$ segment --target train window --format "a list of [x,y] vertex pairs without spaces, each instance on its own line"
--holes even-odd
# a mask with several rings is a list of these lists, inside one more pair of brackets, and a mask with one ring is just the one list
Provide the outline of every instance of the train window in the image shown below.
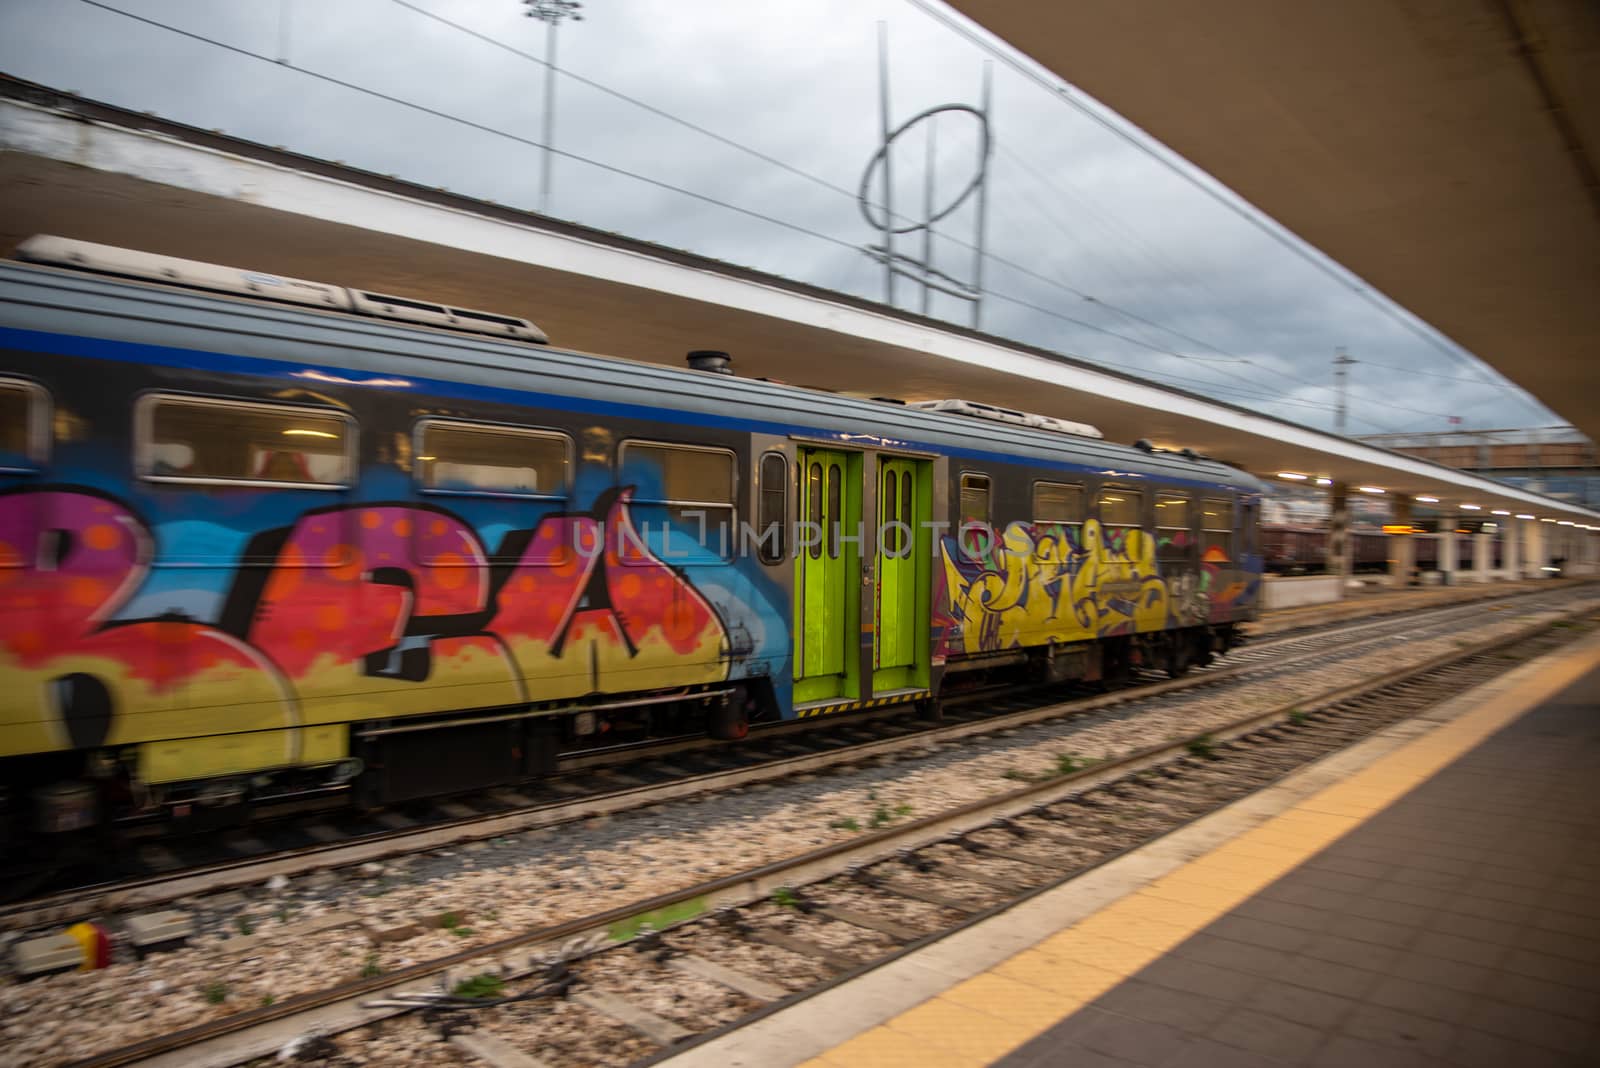
[[988,476],[979,474],[962,474],[960,485],[960,521],[962,526],[977,524],[987,526],[990,521],[990,480]]
[[1084,491],[1083,486],[1040,481],[1033,484],[1032,520],[1036,524],[1058,524],[1076,527],[1082,523],[1084,516]]
[[788,472],[787,460],[781,453],[769,452],[762,457],[759,478],[759,503],[758,528],[755,533],[760,561],[770,564],[781,562],[784,558],[786,547]]
[[828,467],[827,488],[828,495],[827,552],[829,559],[838,559],[840,554],[840,537],[843,520],[842,511],[842,473],[839,463],[830,463]]
[[426,419],[419,422],[416,435],[415,474],[425,492],[456,494],[481,494],[561,499],[567,497],[572,445],[567,435],[549,430]]
[[43,389],[32,383],[14,380],[0,380],[0,470],[15,471],[35,471],[45,458],[48,444],[49,424],[48,398]]
[[151,395],[141,398],[135,412],[135,463],[138,474],[147,480],[182,483],[249,483],[323,489],[344,487],[352,481],[355,434],[354,422],[348,415],[332,409],[192,396]]
[[638,484],[636,504],[664,506],[673,523],[689,529],[700,546],[725,558],[734,545],[736,468],[734,452],[725,449],[654,442],[626,441],[621,445],[620,460],[625,478]]
[[1187,497],[1169,493],[1157,492],[1155,504],[1155,523],[1157,539],[1157,558],[1163,569],[1180,567],[1191,562],[1191,551],[1194,541],[1191,531],[1190,502]]
[[915,515],[913,499],[914,483],[909,471],[902,476],[900,485],[901,495],[897,520],[902,526],[894,529],[895,552],[902,557],[911,551],[914,537]]
[[898,557],[900,550],[900,531],[898,527],[900,512],[899,475],[892,469],[884,473],[883,510],[879,518],[880,530],[880,541],[886,554],[892,557]]
[[1202,560],[1206,562],[1228,562],[1233,561],[1234,501],[1225,499],[1206,498],[1201,501],[1201,538]]
[[1138,528],[1143,524],[1141,519],[1143,495],[1142,491],[1115,486],[1106,486],[1101,492],[1098,499],[1099,516],[1101,524],[1108,528]]
[[994,540],[990,526],[990,479],[987,475],[963,473],[960,480],[960,518],[958,530],[958,544],[966,555],[975,558],[986,555],[990,551]]
[[809,548],[811,559],[821,559],[823,543],[822,526],[823,521],[822,502],[822,464],[814,461],[809,466],[807,477],[807,499],[809,503],[807,521],[814,525],[809,531],[812,540]]

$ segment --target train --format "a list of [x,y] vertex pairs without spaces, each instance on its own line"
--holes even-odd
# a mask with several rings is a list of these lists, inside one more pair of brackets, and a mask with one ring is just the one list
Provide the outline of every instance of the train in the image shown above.
[[[1264,523],[1260,529],[1264,570],[1269,574],[1289,576],[1323,574],[1328,570],[1328,548],[1329,532],[1326,526],[1288,523]],[[1348,535],[1351,543],[1351,571],[1357,574],[1386,573],[1392,548],[1385,533],[1377,531],[1351,530]],[[1424,552],[1433,548],[1429,541]]]
[[[1264,569],[1267,574],[1289,576],[1325,574],[1328,569],[1328,529],[1324,526],[1263,523],[1260,534]],[[1352,529],[1349,533],[1351,544],[1351,570],[1353,574],[1387,574],[1396,551],[1391,535],[1375,530]],[[1444,535],[1416,537],[1412,539],[1412,568],[1416,574],[1441,570],[1440,537],[1456,537],[1456,559],[1467,564],[1474,559],[1473,531],[1463,529]],[[1500,537],[1492,537],[1488,544],[1487,566],[1496,569],[1503,566],[1504,543]]]
[[188,827],[287,799],[339,795],[367,807],[539,779],[573,751],[687,733],[734,742],[764,724],[898,705],[935,717],[949,694],[1013,681],[1115,683],[1140,666],[1177,673],[1231,649],[1260,608],[1260,482],[1194,451],[1108,443],[1092,427],[975,402],[863,399],[738,376],[722,352],[693,352],[683,368],[559,349],[531,321],[507,315],[43,235],[0,262],[0,773],[7,826],[46,834],[153,818]]

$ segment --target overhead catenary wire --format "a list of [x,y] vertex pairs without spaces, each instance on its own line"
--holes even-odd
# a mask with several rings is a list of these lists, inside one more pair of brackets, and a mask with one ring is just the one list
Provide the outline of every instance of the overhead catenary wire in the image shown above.
[[[1226,375],[1252,388],[1242,389],[1220,383],[1188,378],[1164,372],[1164,380],[1203,388],[1276,404],[1328,412],[1334,410],[1332,405],[1293,400],[1261,390],[1259,382],[1226,372],[1212,364],[1202,364],[1209,369]],[[1099,328],[1041,305],[1003,293],[991,292],[991,296],[1003,302],[1019,306],[1036,313],[1078,325],[1085,325],[1163,354],[1178,355],[1168,350],[1160,349],[1116,333]],[[1402,431],[1370,419],[1352,416],[1369,425],[1394,434]],[[1081,354],[1082,359],[1116,370],[1123,370],[1107,360]]]
[[1459,376],[1449,375],[1417,368],[1403,367],[1374,361],[1368,358],[1363,358],[1361,362],[1367,366],[1402,373],[1419,375],[1471,385],[1485,385],[1481,380],[1465,378]]
[[[1079,242],[1078,247],[1093,254],[1092,249],[1080,242],[1077,234],[1054,210],[1050,204],[1024,187],[1020,193],[1031,209],[1069,241]],[[1072,194],[1061,189],[1044,176],[1022,156],[1004,144],[999,144],[996,148],[1002,157],[1016,166],[1042,189],[1053,195]],[[1167,334],[1189,343],[1219,353],[1216,362],[1248,363],[1247,359],[1159,322],[1147,319],[1146,322]],[[1126,284],[1131,282],[1115,264],[1096,255],[1096,259],[1100,261]],[[1084,299],[1101,305],[1120,314],[1128,314],[1117,305],[1086,295]],[[1162,270],[1171,270],[1167,265],[1156,265]],[[1206,358],[1190,354],[1190,358],[1199,360]],[[1111,233],[1108,226],[1106,233]]]
[[[1237,362],[1313,389],[1331,391],[1330,386],[1287,373],[1200,340],[1164,324],[1104,300],[1060,280],[1050,277],[985,249],[982,256],[1133,321],[1167,333],[1190,344],[1215,351],[1224,358],[1217,359],[1181,352],[1140,340],[1084,320],[1059,315],[1055,317],[1167,356],[1203,363]],[[792,164],[600,82],[555,65],[551,68],[562,76],[683,127],[836,194],[854,199],[857,193]],[[540,66],[552,66],[544,59],[407,0],[389,0],[396,5],[485,44]],[[1427,415],[1437,415],[1380,401],[1371,401],[1398,410]],[[971,243],[940,235],[971,251],[975,250]],[[988,295],[1003,299],[1012,298],[989,290]],[[826,236],[806,229],[813,236]]]
[[[96,0],[80,0],[84,4],[254,60],[273,65],[387,103],[557,155],[585,165],[751,218],[853,252],[861,251],[857,244],[791,221],[576,153],[548,146],[539,141],[292,63],[283,58],[275,58]],[[984,257],[1037,281],[1128,318],[1228,356],[1226,360],[1209,359],[1166,347],[989,288],[987,295],[1153,352],[1194,363],[1252,386],[1257,384],[1221,369],[1215,364],[1238,361],[1313,388],[1327,388],[1250,361],[1195,339],[1002,256],[986,252]],[[566,70],[555,68],[563,74],[752,156],[837,193],[854,198],[856,193],[647,103]],[[391,0],[401,6],[542,66],[543,60],[403,0]],[[1316,408],[1320,406],[1286,400],[1270,394],[1258,394],[1269,402]],[[1427,415],[1439,415],[1375,400],[1384,406]],[[1187,379],[1205,388],[1225,388],[1218,384]]]
[[[563,76],[693,131],[841,196],[857,200],[860,192],[836,184],[794,165],[592,79],[556,65],[555,70]],[[1214,348],[1137,314],[1105,301],[1057,279],[1051,278],[997,254],[985,250],[983,254],[986,258],[1131,319],[1181,337],[1203,347]],[[390,0],[390,2],[505,52],[542,66],[548,65],[543,59],[406,0]],[[972,243],[941,232],[938,237],[972,251],[976,249]],[[1206,358],[1171,351],[1157,346],[1156,350],[1179,358],[1201,360]],[[899,212],[892,212],[894,218],[915,221]],[[1095,324],[1072,320],[1090,329],[1099,329]],[[1112,334],[1137,344],[1137,340]],[[881,210],[884,206],[872,203]]]
[[[1093,201],[1077,188],[1076,173],[1072,168],[1059,169],[1047,177],[1034,163],[1002,141],[998,147],[999,154],[1022,172],[1022,176],[1033,180],[1053,201],[1064,196],[1075,205],[1074,223],[1099,229],[1110,241],[1141,261],[1145,270],[1177,279],[1184,287],[1202,290],[1212,306],[1223,303],[1227,299],[1212,286],[1205,273],[1191,269],[1187,257],[1171,257],[1158,245],[1151,242],[1133,226],[1119,217],[1103,203]],[[1052,203],[1030,196],[1030,202],[1064,234],[1090,252],[1089,246],[1083,245],[1074,229],[1062,221]],[[1125,278],[1120,270],[1110,264],[1114,273]],[[1185,310],[1192,313],[1195,309],[1191,302]]]
[[[548,147],[535,139],[512,133],[289,62],[283,62],[250,50],[119,8],[102,0],[79,0],[84,4],[132,19],[235,54],[296,72],[336,86],[446,121],[542,150]],[[856,244],[793,222],[734,204],[566,150],[551,148],[557,155],[731,211],[855,252],[860,250]],[[1062,314],[990,289],[989,295],[1038,310],[1050,316],[1152,351],[1182,359],[1190,359],[1186,354],[1151,344],[1091,322]],[[1002,257],[992,256],[995,261],[1045,283],[1081,296],[1081,292]]]
[[662,190],[675,193],[856,252],[858,247],[852,243],[772,215],[726,202],[710,196],[569,151],[546,145],[539,141],[424,105],[289,62],[278,61],[260,53],[119,8],[102,0],[79,0],[79,2],[252,59],[296,72],[336,86],[423,114],[564,157],[622,177],[633,179]]
[[[1274,241],[1363,300],[1438,351],[1480,373],[1484,365],[1441,337],[1431,327],[1420,323],[1390,301],[1277,226],[1255,208],[1240,202],[1235,194],[1202,180],[1192,167],[1181,166],[1150,141],[1134,135],[1132,131],[1112,122],[1082,101],[1068,84],[1044,76],[928,0],[905,1],[1054,95],[1110,133],[1139,150]],[[1505,390],[1517,388],[1501,375],[1501,381],[1483,378],[1480,383]]]
[[[1256,358],[1246,357],[1168,326],[1154,319],[1140,319],[1145,322],[1177,338],[1218,353],[1228,359],[1214,362],[1230,362],[1242,364],[1293,383],[1328,393],[1336,392],[1332,385],[1315,381],[1280,370]],[[1363,359],[1365,365],[1403,373],[1413,373],[1476,385],[1492,385],[1488,383],[1411,368],[1404,368]],[[1444,414],[1401,405],[1379,398],[1363,397],[1366,402],[1410,413],[1445,418]],[[1002,147],[1001,151],[1036,181],[1050,189],[1050,183],[1035,171],[1022,157]],[[1034,202],[1042,217],[1068,237],[1072,236],[1065,224],[1043,205]],[[1104,305],[1121,314],[1129,314],[1113,305]],[[1191,355],[1187,358],[1199,361],[1205,358]],[[1370,425],[1381,425],[1368,420],[1362,420]],[[1328,410],[1333,410],[1334,405],[1327,405]]]
[[[1053,317],[1161,354],[1199,363],[1238,362],[1313,389],[1332,391],[1330,386],[1286,373],[1230,352],[1103,299],[988,250],[980,250],[983,257],[1125,318],[1221,354],[1221,360],[1187,353],[1136,338],[1075,317],[1046,311]],[[860,192],[846,188],[771,155],[583,75],[555,65],[554,70],[569,79],[658,116],[839,195],[856,200]],[[389,0],[392,3],[495,48],[541,66],[550,66],[544,59],[406,0]],[[973,243],[942,233],[939,237],[969,251],[979,251]],[[1020,303],[1009,295],[988,290],[985,295]],[[895,218],[909,218],[894,211]]]

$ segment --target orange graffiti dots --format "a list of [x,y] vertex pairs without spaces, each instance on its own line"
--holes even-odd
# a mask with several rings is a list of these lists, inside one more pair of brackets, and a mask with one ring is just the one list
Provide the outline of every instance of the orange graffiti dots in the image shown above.
[[304,653],[309,652],[318,646],[318,636],[309,630],[298,630],[292,635],[291,642],[296,650]]
[[446,522],[441,519],[434,519],[431,523],[429,529],[431,535],[435,537],[442,537],[447,531],[448,527]]
[[348,582],[359,578],[363,568],[361,556],[351,545],[339,544],[330,549],[325,555],[323,562],[337,580]]
[[555,574],[562,577],[571,577],[578,571],[578,555],[574,552],[569,551],[559,554],[553,566]]
[[364,528],[371,530],[377,529],[382,523],[382,515],[375,511],[364,511],[361,516],[361,523]]
[[107,523],[97,523],[88,527],[84,532],[85,543],[92,549],[99,551],[107,551],[116,547],[120,539],[119,533],[114,525]]
[[516,587],[519,593],[530,594],[534,592],[536,588],[536,583],[532,576],[524,575],[517,580]]
[[436,568],[435,577],[440,586],[446,589],[458,589],[468,580],[467,562],[459,553],[447,552],[439,555],[433,562]]
[[691,604],[684,600],[673,600],[667,607],[663,615],[663,628],[668,638],[676,642],[685,640],[693,635],[696,615]]
[[25,656],[33,656],[42,651],[45,643],[42,635],[35,631],[24,631],[13,636],[10,640],[11,646],[19,653]]
[[306,563],[305,557],[299,548],[291,544],[282,551],[277,566],[271,571],[270,582],[274,596],[288,596],[302,584]]
[[98,606],[107,598],[108,590],[104,584],[93,579],[79,576],[70,580],[67,592],[68,601],[80,607],[93,608]]
[[640,594],[643,584],[642,579],[636,574],[628,574],[623,577],[618,586],[620,595],[627,600],[635,598]]
[[552,624],[558,622],[562,617],[567,607],[561,602],[553,599],[546,602],[545,607],[545,614],[547,618]]
[[399,537],[408,537],[412,531],[412,524],[410,519],[402,518],[395,521],[391,528],[394,534]]
[[344,606],[337,604],[327,604],[319,607],[316,613],[317,624],[322,630],[335,631],[341,630],[346,624],[347,618]]

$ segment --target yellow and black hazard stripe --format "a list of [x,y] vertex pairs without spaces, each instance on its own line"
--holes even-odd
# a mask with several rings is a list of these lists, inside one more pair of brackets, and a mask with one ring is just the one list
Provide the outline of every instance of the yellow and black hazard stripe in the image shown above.
[[906,704],[921,700],[931,695],[931,690],[896,693],[891,696],[852,701],[836,702],[801,708],[797,712],[797,718],[809,718],[829,714],[882,707],[897,704]]

